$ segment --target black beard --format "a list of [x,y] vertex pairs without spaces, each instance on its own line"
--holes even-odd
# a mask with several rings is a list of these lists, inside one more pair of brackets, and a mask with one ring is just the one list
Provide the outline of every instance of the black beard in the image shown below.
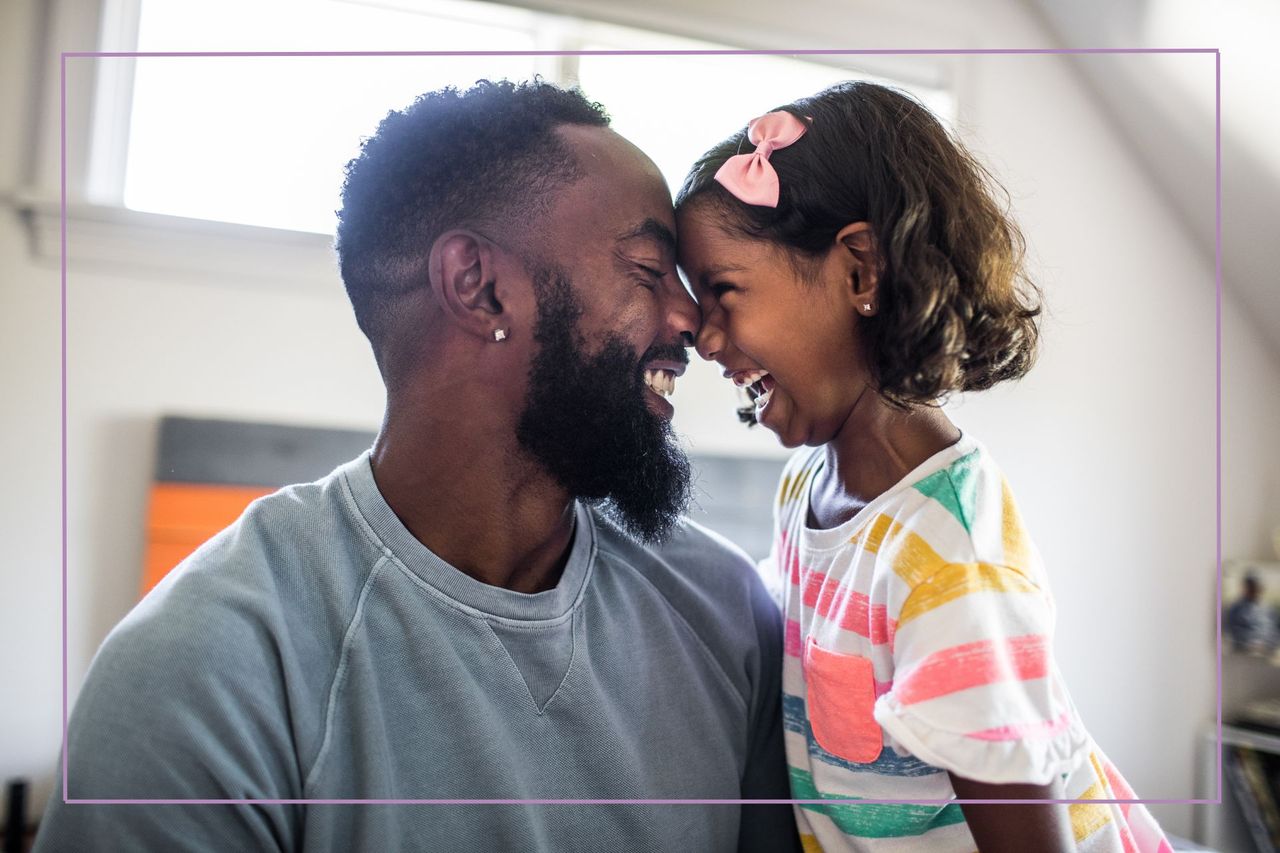
[[572,495],[597,508],[634,538],[647,543],[660,543],[668,537],[690,502],[690,461],[677,444],[669,422],[650,410],[645,400],[646,391],[641,366],[655,356],[686,362],[685,348],[677,345],[655,346],[639,357],[622,337],[610,332],[598,354],[583,357],[586,342],[577,323],[583,311],[564,272],[541,270],[533,278],[539,301],[534,337],[540,348],[530,367],[529,385],[517,430],[517,441]]

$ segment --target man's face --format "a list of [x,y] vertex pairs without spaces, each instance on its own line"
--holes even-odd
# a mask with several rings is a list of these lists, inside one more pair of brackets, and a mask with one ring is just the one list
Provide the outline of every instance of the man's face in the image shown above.
[[[688,362],[686,351],[698,330],[698,310],[674,269],[673,213],[665,184],[653,163],[614,133],[596,128],[564,128],[587,175],[561,194],[546,226],[548,265],[534,272],[539,311],[534,336],[538,347],[530,368],[524,408],[516,431],[520,443],[574,496],[599,505],[630,534],[647,542],[663,540],[688,505],[690,476],[689,461],[676,443],[669,422],[673,410],[662,394]],[[654,378],[655,368],[669,374]]]

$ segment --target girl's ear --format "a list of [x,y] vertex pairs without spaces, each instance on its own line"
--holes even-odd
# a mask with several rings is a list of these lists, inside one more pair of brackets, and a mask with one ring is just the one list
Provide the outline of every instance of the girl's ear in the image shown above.
[[878,281],[881,264],[874,232],[871,225],[866,222],[855,222],[845,226],[836,234],[836,242],[842,251],[842,256],[846,262],[849,287],[848,293],[853,300],[857,311],[864,316],[873,316],[877,311]]
[[428,263],[430,284],[449,321],[470,333],[485,339],[492,339],[494,330],[509,327],[502,302],[498,299],[494,247],[485,238],[473,232],[459,229],[443,233],[433,244]]

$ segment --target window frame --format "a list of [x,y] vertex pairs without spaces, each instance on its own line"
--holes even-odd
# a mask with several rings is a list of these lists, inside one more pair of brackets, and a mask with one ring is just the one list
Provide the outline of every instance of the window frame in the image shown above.
[[[330,235],[130,210],[123,205],[124,171],[132,98],[133,62],[62,55],[63,51],[135,53],[142,0],[53,0],[41,9],[42,51],[35,76],[41,96],[32,107],[37,126],[29,174],[9,200],[28,226],[31,255],[49,265],[61,260],[61,175],[65,164],[65,216],[75,246],[67,268],[87,264],[106,269],[148,269],[224,280],[231,276],[295,287],[315,285],[318,276],[337,276]],[[589,44],[629,42],[618,49],[663,49],[654,45],[669,38],[734,45],[737,50],[772,50],[768,45],[792,37],[797,50],[809,50],[816,32],[765,30],[748,23],[726,25],[723,20],[653,3],[638,9],[618,0],[588,3],[577,0],[516,0],[500,4],[529,11],[538,50],[576,51]],[[807,60],[915,85],[948,90],[955,101],[957,127],[963,125],[969,64],[963,55],[820,55],[804,55]],[[548,56],[539,71],[550,81],[568,85],[577,82],[577,55]],[[890,18],[878,34],[877,42],[897,30],[907,44],[910,30],[919,36],[918,23]],[[426,11],[418,0],[347,0],[405,11]],[[65,69],[66,153],[63,163],[60,103]]]

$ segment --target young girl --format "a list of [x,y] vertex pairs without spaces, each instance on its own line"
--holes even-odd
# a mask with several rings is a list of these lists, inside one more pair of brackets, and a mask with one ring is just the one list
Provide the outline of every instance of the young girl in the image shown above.
[[[1050,654],[1054,611],[1041,561],[1020,520],[1009,486],[983,444],[956,428],[937,404],[952,392],[984,389],[1029,371],[1037,343],[1037,292],[1021,270],[1021,233],[993,199],[991,177],[918,102],[882,86],[849,82],[767,114],[707,153],[694,167],[676,199],[681,264],[703,309],[697,349],[754,399],[742,418],[761,423],[797,452],[786,466],[776,503],[773,553],[788,627],[784,671],[786,746],[796,800],[1134,799],[1135,794],[1086,732]],[[808,804],[796,808],[806,850],[879,850],[1162,853],[1172,848],[1141,804],[944,804]]]

